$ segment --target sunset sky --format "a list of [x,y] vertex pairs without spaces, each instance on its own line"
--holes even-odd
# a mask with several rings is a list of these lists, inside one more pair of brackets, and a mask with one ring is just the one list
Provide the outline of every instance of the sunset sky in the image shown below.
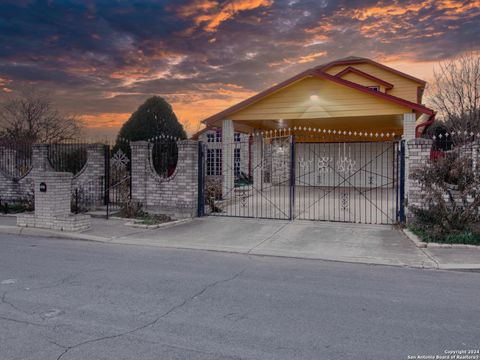
[[480,49],[480,1],[431,0],[427,1],[381,1],[359,0],[351,1],[305,0],[235,0],[227,1],[205,0],[123,1],[54,1],[0,0],[0,101],[26,87],[34,87],[50,94],[60,109],[81,116],[86,122],[88,135],[98,137],[115,135],[119,127],[146,98],[154,94],[162,96],[171,103],[177,116],[190,133],[196,131],[200,120],[248,97],[303,70],[337,58],[353,55],[371,58],[426,80],[430,80],[434,63],[466,51]]

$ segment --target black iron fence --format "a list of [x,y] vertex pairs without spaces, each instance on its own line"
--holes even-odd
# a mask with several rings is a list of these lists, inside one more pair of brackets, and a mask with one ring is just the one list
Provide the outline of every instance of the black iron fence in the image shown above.
[[163,178],[167,178],[171,176],[174,172],[176,168],[178,160],[178,150],[177,143],[178,139],[174,137],[170,136],[159,136],[148,140],[151,144],[152,150],[152,163],[155,170],[159,176]]
[[32,154],[33,142],[26,140],[21,140],[5,138],[0,138],[0,171],[6,175],[16,180],[21,178],[29,172],[32,166]]
[[69,142],[53,143],[49,144],[48,151],[48,160],[55,171],[62,172],[69,172],[75,175],[82,170],[87,161],[87,151],[89,144],[85,142],[77,141],[67,141]]

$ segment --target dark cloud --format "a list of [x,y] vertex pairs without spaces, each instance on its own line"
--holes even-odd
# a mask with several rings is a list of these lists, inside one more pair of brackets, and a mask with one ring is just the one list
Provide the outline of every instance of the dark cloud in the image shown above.
[[[307,68],[337,58],[352,55],[371,57],[388,61],[403,59],[410,62],[442,60],[467,50],[480,49],[480,2],[453,0],[398,1],[354,0],[241,0],[121,1],[32,1],[4,0],[0,5],[0,77],[9,89],[17,90],[25,83],[32,84],[52,94],[61,107],[83,114],[126,113],[133,111],[143,99],[151,94],[162,94],[181,106],[196,100],[205,107],[205,100],[211,100],[211,111],[216,111],[220,100],[227,102],[257,91]],[[197,119],[203,114],[193,102],[191,113],[185,112],[184,116]]]

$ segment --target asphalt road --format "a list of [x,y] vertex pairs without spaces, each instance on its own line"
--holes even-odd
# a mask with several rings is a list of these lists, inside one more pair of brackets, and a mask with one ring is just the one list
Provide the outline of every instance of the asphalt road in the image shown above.
[[109,245],[90,242],[19,237],[0,235],[0,359],[163,359],[407,359],[408,355],[428,355],[443,354],[445,350],[479,349],[480,344],[480,273],[439,271],[242,255],[185,250],[175,250],[135,246]]

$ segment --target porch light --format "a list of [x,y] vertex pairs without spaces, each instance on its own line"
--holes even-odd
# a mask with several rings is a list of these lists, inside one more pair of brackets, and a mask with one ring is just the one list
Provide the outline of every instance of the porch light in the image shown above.
[[311,94],[313,95],[310,95],[310,100],[314,101],[318,101],[319,100],[319,96],[315,94]]

